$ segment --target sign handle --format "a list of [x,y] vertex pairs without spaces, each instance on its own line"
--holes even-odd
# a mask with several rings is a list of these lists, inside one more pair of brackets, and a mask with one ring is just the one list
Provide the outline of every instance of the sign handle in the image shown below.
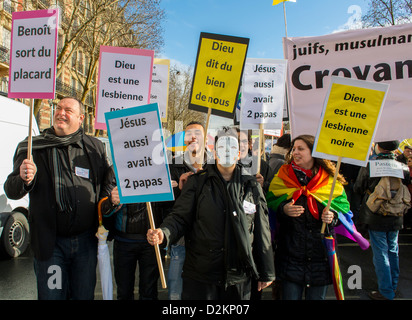
[[258,146],[257,163],[257,173],[261,172],[260,171],[261,165],[261,155],[263,140],[264,140],[263,137],[264,124],[262,123],[260,123],[259,126],[259,141]]
[[[206,150],[207,145],[207,141],[208,133],[207,132],[208,128],[212,109],[209,106],[206,121],[204,136],[204,149]],[[205,154],[203,151],[201,158],[201,166],[203,167],[204,160],[204,156]]]
[[[159,245],[157,244],[153,246],[155,247],[155,249],[158,266],[160,277],[163,289],[167,288],[164,271],[161,257],[160,252]],[[150,224],[150,226],[152,230],[155,230],[155,225],[152,210],[150,201],[146,203]]]
[[[334,190],[338,174],[339,174],[339,171],[342,159],[342,156],[339,156],[338,159],[336,167],[333,181],[330,194],[329,196],[328,203],[326,207],[326,210],[329,210],[331,203]],[[321,230],[321,234],[325,234],[324,233],[326,227],[326,223],[323,222]]]
[[32,158],[32,127],[33,115],[34,103],[34,99],[32,99],[32,102],[30,106],[29,120],[28,137],[28,144],[27,155],[27,159],[31,160]]

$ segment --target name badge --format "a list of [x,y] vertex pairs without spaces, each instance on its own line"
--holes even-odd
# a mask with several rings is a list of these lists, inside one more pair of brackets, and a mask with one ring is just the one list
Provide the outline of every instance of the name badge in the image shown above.
[[245,200],[244,199],[243,206],[244,210],[246,214],[252,214],[256,212],[256,205]]
[[78,167],[75,167],[75,172],[76,176],[77,176],[88,179],[89,177],[89,169],[82,168]]

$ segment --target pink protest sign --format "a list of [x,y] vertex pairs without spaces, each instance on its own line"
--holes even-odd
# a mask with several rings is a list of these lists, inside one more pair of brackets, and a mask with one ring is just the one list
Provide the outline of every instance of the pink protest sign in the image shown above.
[[150,50],[118,47],[100,46],[99,73],[97,96],[95,129],[106,129],[105,113],[118,110],[149,104],[152,81],[152,76],[154,55],[154,51]]
[[9,82],[8,97],[17,98],[55,99],[55,92],[56,57],[57,47],[58,25],[58,8],[56,9],[16,12],[12,13],[11,47],[10,54]]

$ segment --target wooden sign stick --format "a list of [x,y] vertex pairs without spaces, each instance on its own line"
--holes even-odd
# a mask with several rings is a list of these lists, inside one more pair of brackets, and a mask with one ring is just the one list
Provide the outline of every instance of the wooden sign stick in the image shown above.
[[[208,108],[208,110],[206,122],[204,136],[204,149],[206,149],[207,145],[207,136],[208,136],[207,132],[210,119],[211,113],[212,108]],[[201,158],[201,165],[203,169],[204,158],[205,152],[203,152]]]
[[262,146],[263,136],[264,124],[260,123],[259,126],[259,140],[258,147],[257,164],[257,173],[260,173],[261,163],[261,156]]
[[28,144],[27,155],[27,159],[31,160],[32,158],[32,129],[33,113],[34,103],[34,99],[32,99],[32,103],[30,106],[29,120],[28,137]]
[[[160,277],[163,289],[167,288],[164,271],[161,257],[160,253],[160,249],[158,244],[154,245],[155,249],[158,266]],[[146,203],[150,224],[150,226],[152,230],[155,230],[155,225],[152,210],[150,201]]]
[[[326,207],[326,210],[329,210],[331,203],[334,190],[338,174],[339,174],[339,171],[342,159],[342,156],[339,156],[338,159],[336,167],[333,181],[330,194],[329,196],[328,203]],[[325,234],[324,233],[326,227],[326,223],[323,222],[321,230],[321,234]]]

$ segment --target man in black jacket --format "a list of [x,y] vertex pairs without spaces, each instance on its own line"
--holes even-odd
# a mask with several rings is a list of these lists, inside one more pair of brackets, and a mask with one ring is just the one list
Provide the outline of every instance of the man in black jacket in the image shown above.
[[[181,155],[176,157],[170,165],[170,171],[175,200],[179,197],[182,189],[189,176],[205,168],[206,164],[213,162],[213,156],[206,149],[204,145],[206,132],[202,123],[195,121],[186,124],[184,141],[186,148],[185,152]],[[174,243],[169,243],[170,262],[167,276],[168,286],[168,296],[170,300],[181,300],[182,280],[181,276],[183,265],[185,258],[185,245],[184,238],[182,237]],[[169,211],[174,203],[169,201]]]
[[109,166],[103,144],[97,139],[84,134],[81,125],[84,119],[84,106],[75,98],[68,97],[60,100],[57,105],[53,119],[53,126],[47,129],[39,136],[33,137],[33,150],[31,159],[27,159],[27,139],[18,145],[14,158],[13,171],[8,177],[4,186],[5,192],[10,199],[20,199],[28,193],[30,201],[29,206],[29,218],[31,238],[31,246],[34,252],[34,263],[39,299],[93,299],[96,280],[97,250],[97,241],[95,234],[97,227],[97,205],[100,194],[106,187],[104,183]]
[[191,176],[185,185],[170,214],[166,218],[158,230],[148,230],[147,237],[150,244],[172,243],[185,234],[186,246],[186,258],[183,269],[183,286],[182,299],[216,300],[221,299],[250,299],[250,281],[253,276],[259,279],[259,291],[272,283],[275,277],[266,201],[261,188],[254,176],[242,175],[241,168],[236,164],[239,157],[239,149],[237,133],[233,130],[224,130],[219,133],[215,141],[215,153],[216,165],[208,165],[206,169]]
[[[113,250],[114,275],[117,288],[117,300],[134,300],[135,278],[138,269],[139,281],[139,300],[158,300],[158,295],[157,284],[159,277],[159,272],[154,248],[146,241],[146,233],[150,226],[149,218],[146,203],[141,203],[121,204],[114,171],[112,170],[108,177],[114,189],[102,199],[101,210],[103,221],[103,225],[109,229],[110,239],[114,239]],[[151,202],[152,211],[155,225],[160,225],[162,221],[164,208],[163,207],[164,202]],[[138,267],[136,271],[137,263]]]

